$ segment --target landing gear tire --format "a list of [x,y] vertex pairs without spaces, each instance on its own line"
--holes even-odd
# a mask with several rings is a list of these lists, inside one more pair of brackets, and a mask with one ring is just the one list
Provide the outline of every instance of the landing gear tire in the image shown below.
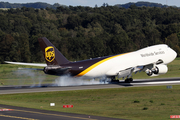
[[127,78],[126,80],[125,78],[125,83],[131,83],[133,80],[133,78]]
[[115,80],[117,79],[115,77],[111,77],[111,82],[109,83],[119,83],[119,80]]
[[111,80],[111,83],[119,83],[119,80]]

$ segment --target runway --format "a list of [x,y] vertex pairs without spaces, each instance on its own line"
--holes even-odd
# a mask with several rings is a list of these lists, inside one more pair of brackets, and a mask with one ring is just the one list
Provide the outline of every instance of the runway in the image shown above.
[[8,94],[25,93],[42,92],[62,91],[79,90],[96,89],[100,89],[115,88],[132,87],[152,86],[163,85],[169,85],[180,84],[180,78],[163,78],[161,79],[147,79],[135,80],[131,83],[124,83],[124,81],[120,82],[121,83],[107,84],[86,85],[76,86],[52,86],[51,84],[41,85],[41,87],[37,86],[32,87],[30,86],[1,86],[0,89],[0,94]]
[[[7,94],[26,93],[41,92],[60,91],[80,90],[95,89],[100,89],[115,88],[134,87],[154,86],[167,85],[167,86],[176,85],[180,84],[180,78],[166,78],[164,79],[147,79],[135,80],[131,83],[124,83],[123,81],[119,83],[113,84],[103,84],[91,85],[71,86],[57,86],[53,87],[52,85],[41,85],[41,87],[35,86],[33,87],[35,88],[30,88],[30,86],[1,86],[0,89],[0,94]],[[105,117],[93,116],[79,114],[67,113],[51,111],[34,109],[30,108],[17,107],[5,105],[1,105],[0,103],[0,119],[7,120],[11,120],[15,119],[22,120],[24,119],[29,120],[47,120],[51,119],[56,120],[101,120],[124,120],[122,119],[109,118]]]
[[0,103],[0,119],[3,120],[12,120],[16,119],[19,120],[122,120],[124,119],[119,119],[113,118],[103,117],[87,115],[78,114],[68,113],[58,112],[54,111],[42,110],[28,108],[18,107],[11,106],[5,105],[1,105]]
[[42,87],[36,86],[33,87],[29,86],[1,86],[0,89],[0,94],[8,94],[25,93],[42,92],[62,91],[79,90],[97,89],[117,88],[130,87],[137,87],[148,86],[170,85],[174,85],[180,84],[180,78],[162,78],[160,79],[143,79],[135,80],[131,83],[124,83],[124,81],[118,82],[120,83],[108,84],[102,84],[90,85],[72,86],[53,86],[50,84],[44,84],[40,86]]

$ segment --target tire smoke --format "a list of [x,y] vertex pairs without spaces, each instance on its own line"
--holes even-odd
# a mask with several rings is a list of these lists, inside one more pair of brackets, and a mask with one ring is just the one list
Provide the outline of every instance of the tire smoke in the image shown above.
[[[40,87],[44,86],[43,80],[44,81],[46,79],[46,75],[42,72],[36,70],[24,69],[19,69],[13,72],[13,74],[19,79],[11,81],[11,86],[12,84],[16,86],[18,87],[16,88],[21,88],[23,86],[30,85],[30,88],[36,87]],[[47,84],[47,86],[70,86],[87,85],[104,84],[108,84],[108,78],[104,77],[93,79],[86,79],[82,77],[74,77],[67,75],[63,75],[65,76],[61,76],[55,79],[54,82]]]
[[17,81],[16,79],[16,84],[14,81],[14,85],[18,85],[18,87],[20,87],[24,85],[30,85],[30,87],[36,87],[34,86],[39,87],[40,87],[43,81],[45,80],[46,76],[44,75],[42,75],[42,73],[37,71],[26,69],[19,69],[13,72],[13,74],[15,74],[18,79]]
[[56,79],[55,80],[54,85],[57,86],[74,86],[83,85],[87,85],[102,84],[108,84],[108,82],[106,78],[104,80],[104,77],[100,79],[85,79],[81,77],[73,77],[69,76],[65,75],[67,76],[62,76]]

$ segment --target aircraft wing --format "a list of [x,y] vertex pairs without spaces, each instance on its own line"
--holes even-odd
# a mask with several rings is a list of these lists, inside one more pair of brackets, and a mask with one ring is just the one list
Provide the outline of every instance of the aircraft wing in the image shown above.
[[133,72],[138,73],[136,72],[141,72],[143,70],[144,66],[138,66],[133,68]]
[[20,62],[16,62],[4,61],[6,63],[10,64],[23,65],[36,66],[42,67],[46,67],[47,65],[48,64],[36,63],[28,63]]
[[131,76],[134,71],[134,73],[141,72],[144,68],[144,66],[139,66],[135,67],[131,67],[124,70],[120,70],[117,75],[118,75],[119,78],[129,76]]
[[47,74],[58,75],[62,75],[68,73],[68,70],[72,67],[67,67],[63,68],[60,66],[47,66],[47,64],[33,63],[28,63],[20,62],[16,62],[4,61],[4,62],[9,64],[24,65],[35,66],[44,67],[44,69],[30,68],[19,68],[17,69],[24,70],[38,70],[43,71]]

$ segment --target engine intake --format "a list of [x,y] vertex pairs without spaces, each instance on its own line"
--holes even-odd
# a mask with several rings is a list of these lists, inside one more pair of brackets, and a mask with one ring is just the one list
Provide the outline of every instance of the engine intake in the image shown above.
[[160,64],[162,65],[157,65],[156,67],[156,71],[152,73],[157,74],[163,74],[167,73],[168,69],[167,65],[166,65]]

